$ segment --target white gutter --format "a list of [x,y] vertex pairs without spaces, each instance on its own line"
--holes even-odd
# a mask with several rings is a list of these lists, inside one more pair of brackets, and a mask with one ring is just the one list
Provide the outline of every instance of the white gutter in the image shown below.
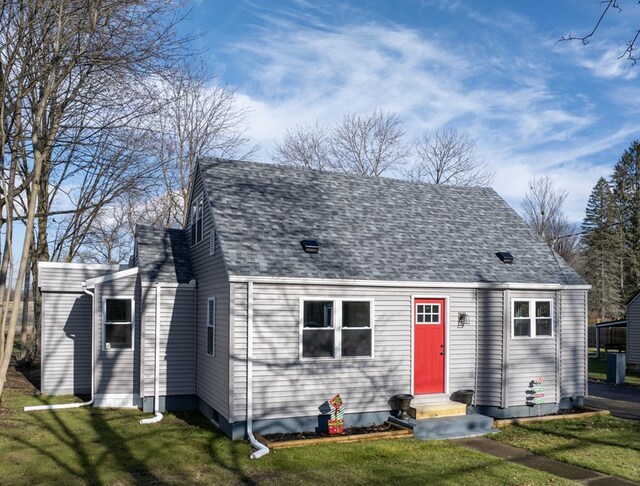
[[50,410],[69,409],[92,405],[94,403],[95,395],[94,391],[95,385],[95,365],[94,361],[95,345],[95,297],[94,293],[88,290],[86,286],[86,281],[83,284],[83,289],[85,293],[91,296],[92,300],[91,336],[91,393],[90,400],[86,402],[64,404],[32,406],[24,407],[25,412],[45,410]]
[[246,424],[247,435],[251,444],[256,450],[250,456],[251,459],[257,459],[266,455],[270,452],[269,448],[255,439],[252,429],[252,356],[253,346],[252,342],[253,326],[253,282],[249,281],[248,286],[247,317],[247,392]]
[[154,417],[143,419],[138,422],[141,424],[151,424],[159,422],[163,419],[163,415],[159,410],[159,366],[160,344],[160,321],[161,299],[161,283],[156,283],[156,298],[155,321],[155,346],[154,369]]
[[248,283],[252,282],[259,283],[287,284],[298,285],[323,285],[350,286],[406,288],[460,288],[464,289],[519,290],[589,290],[591,285],[573,285],[542,283],[495,282],[447,282],[413,281],[396,281],[348,279],[307,278],[285,277],[261,277],[232,275],[229,279],[231,283]]

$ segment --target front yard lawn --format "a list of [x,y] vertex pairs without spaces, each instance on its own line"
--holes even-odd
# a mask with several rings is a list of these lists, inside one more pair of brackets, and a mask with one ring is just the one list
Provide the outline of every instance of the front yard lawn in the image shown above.
[[[599,359],[595,357],[595,349],[591,347],[588,362],[588,375],[590,380],[606,381],[607,376],[607,364],[606,353],[601,352],[601,358]],[[625,384],[640,386],[640,373],[627,370],[625,377]]]
[[[7,389],[0,413],[0,482],[3,486],[30,484],[119,484],[279,484],[459,484],[492,485],[496,484],[563,485],[571,483],[560,478],[461,447],[446,441],[421,442],[411,438],[386,441],[318,445],[275,451],[256,461],[248,459],[251,448],[247,442],[232,442],[218,432],[199,413],[167,414],[160,424],[141,426],[137,421],[145,415],[136,410],[77,409],[26,413],[22,411],[22,406],[43,403],[41,398],[30,396],[31,390]],[[59,397],[51,402],[67,401],[71,398]]]
[[494,440],[530,450],[537,454],[634,481],[640,481],[640,422],[616,418],[609,416],[595,416],[590,418],[539,422],[505,427],[502,434],[491,436]]

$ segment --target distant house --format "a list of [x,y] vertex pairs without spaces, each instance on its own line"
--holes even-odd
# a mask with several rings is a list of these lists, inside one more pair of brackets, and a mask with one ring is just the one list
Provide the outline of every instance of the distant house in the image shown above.
[[627,301],[627,342],[626,357],[627,367],[631,370],[640,371],[640,289]]
[[580,404],[587,391],[587,284],[524,223],[522,219],[490,188],[458,188],[209,158],[198,161],[191,193],[189,224],[183,231],[138,227],[132,267],[47,263],[40,266],[40,284],[43,295],[43,335],[42,392],[53,394],[95,392],[95,406],[134,406],[150,412],[157,391],[160,410],[198,409],[231,437],[243,438],[248,414],[258,432],[314,430],[324,402],[339,392],[345,402],[347,424],[380,423],[389,416],[391,397],[402,392],[445,402],[456,390],[475,389],[473,410],[499,418],[550,412]]

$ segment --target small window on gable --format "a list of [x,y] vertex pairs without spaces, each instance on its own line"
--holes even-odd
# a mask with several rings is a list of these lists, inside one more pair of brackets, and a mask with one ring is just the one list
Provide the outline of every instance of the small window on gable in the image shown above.
[[215,246],[216,236],[215,231],[216,230],[212,229],[209,236],[209,255],[212,256],[215,254]]
[[133,345],[133,320],[132,315],[133,303],[133,299],[108,298],[104,300],[104,345],[105,349],[117,348],[124,349],[132,349]]
[[194,245],[200,242],[203,238],[203,199],[201,195],[196,197],[192,203],[190,215],[191,244]]
[[553,337],[553,320],[552,316],[553,300],[514,299],[512,302],[512,336],[516,338],[525,337]]
[[206,331],[207,353],[212,356],[215,356],[215,330],[216,328],[215,323],[216,319],[215,310],[216,312],[215,298],[209,298],[207,302],[207,324]]

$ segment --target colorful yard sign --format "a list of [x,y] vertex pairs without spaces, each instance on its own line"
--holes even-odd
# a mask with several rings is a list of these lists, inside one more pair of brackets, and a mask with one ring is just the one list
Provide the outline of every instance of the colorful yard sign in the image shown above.
[[526,400],[528,405],[540,405],[544,403],[544,389],[543,385],[544,381],[544,377],[538,376],[533,379],[530,383],[527,392],[527,396]]
[[328,422],[330,435],[335,435],[344,433],[344,405],[342,400],[339,394],[338,394],[328,401],[331,406],[332,410],[332,418]]

